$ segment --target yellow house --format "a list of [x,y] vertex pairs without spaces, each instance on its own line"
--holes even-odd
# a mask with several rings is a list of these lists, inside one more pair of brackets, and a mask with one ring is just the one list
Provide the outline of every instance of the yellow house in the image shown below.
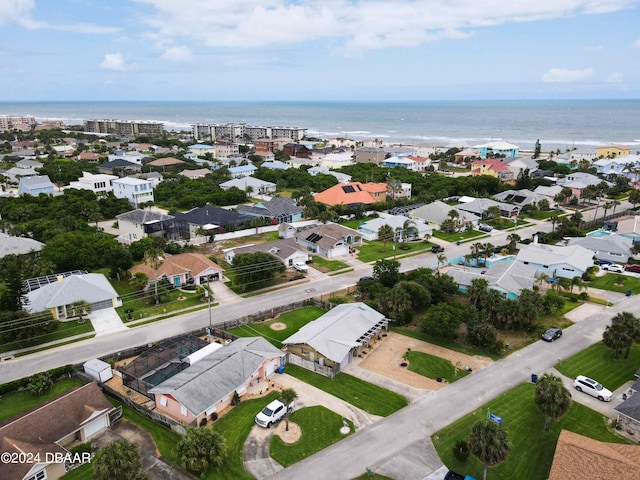
[[622,145],[610,145],[602,147],[594,148],[599,158],[612,158],[616,157],[629,156],[632,150],[631,147],[626,146]]

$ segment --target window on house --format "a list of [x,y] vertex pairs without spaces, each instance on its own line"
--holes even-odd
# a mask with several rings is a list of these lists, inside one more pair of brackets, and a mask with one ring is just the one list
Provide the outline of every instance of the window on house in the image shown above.
[[46,480],[47,476],[46,477],[46,472],[47,471],[43,470],[28,478],[28,480]]
[[184,417],[188,416],[187,408],[185,406],[181,405],[181,415],[186,416]]
[[160,398],[160,405],[164,407],[166,407],[168,402],[166,396],[162,395]]

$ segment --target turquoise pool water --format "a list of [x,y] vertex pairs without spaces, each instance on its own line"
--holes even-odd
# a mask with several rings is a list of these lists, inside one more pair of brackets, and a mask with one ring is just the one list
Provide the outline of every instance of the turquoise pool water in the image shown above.
[[598,237],[604,237],[612,235],[615,232],[611,232],[606,230],[605,230],[600,229],[593,231],[586,234],[587,236]]

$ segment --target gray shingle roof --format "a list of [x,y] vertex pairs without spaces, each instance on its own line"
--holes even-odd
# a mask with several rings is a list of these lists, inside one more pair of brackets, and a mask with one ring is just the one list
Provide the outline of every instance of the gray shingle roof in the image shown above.
[[0,258],[10,254],[18,255],[25,254],[35,251],[40,251],[44,246],[44,244],[38,241],[28,238],[10,236],[0,232]]
[[277,197],[273,197],[271,200],[253,205],[238,205],[237,210],[240,214],[245,212],[272,218],[278,217],[280,215],[292,215],[303,211],[305,209],[297,205],[295,201],[289,198]]
[[572,238],[569,239],[569,245],[579,245],[595,252],[602,252],[615,253],[629,256],[633,245],[633,240],[630,238],[617,235],[610,235],[605,237],[597,237],[591,236]]
[[123,220],[136,223],[143,224],[150,222],[164,221],[169,220],[174,218],[173,216],[164,214],[159,212],[142,209],[137,209],[131,211],[120,214],[115,217],[119,220]]
[[637,393],[629,397],[625,401],[613,409],[621,414],[640,422],[640,393]]
[[288,239],[282,239],[270,242],[234,248],[232,252],[236,255],[245,253],[266,252],[284,260],[288,258],[295,253],[301,251],[298,245],[292,237]]
[[65,277],[61,280],[41,287],[28,293],[27,296],[29,303],[27,309],[31,312],[40,312],[60,306],[72,304],[77,301],[85,301],[91,303],[95,303],[111,299],[117,298],[118,295],[104,275],[89,273],[90,274],[72,275]]
[[193,414],[198,415],[243,385],[265,360],[282,356],[285,354],[272,345],[262,337],[239,338],[227,346],[212,353],[149,391],[149,393],[170,394]]

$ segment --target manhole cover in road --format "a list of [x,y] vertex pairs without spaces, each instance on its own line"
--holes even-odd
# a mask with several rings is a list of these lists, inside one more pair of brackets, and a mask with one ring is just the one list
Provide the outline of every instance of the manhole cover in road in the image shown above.
[[307,293],[311,293],[316,291],[316,289],[314,288],[309,288],[311,289],[306,289],[305,292]]

